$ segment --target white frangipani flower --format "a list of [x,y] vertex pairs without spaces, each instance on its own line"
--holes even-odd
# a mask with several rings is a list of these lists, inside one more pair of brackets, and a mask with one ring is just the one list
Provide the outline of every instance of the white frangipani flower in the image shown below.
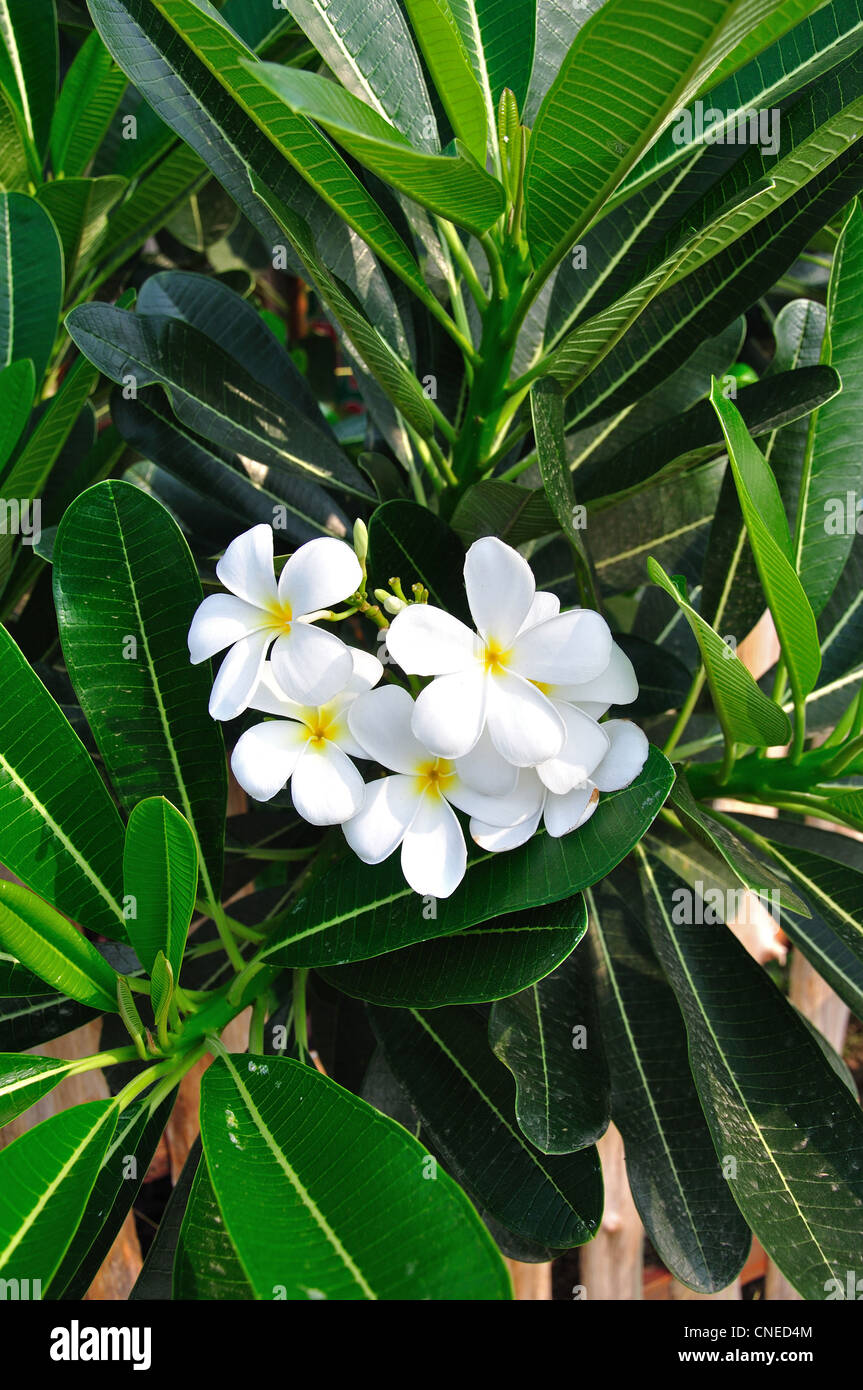
[[530,809],[504,828],[475,816],[470,821],[470,835],[479,846],[490,851],[502,851],[517,848],[527,842],[536,831],[542,818],[548,835],[559,838],[584,825],[595,811],[601,793],[620,790],[629,785],[639,775],[649,753],[649,743],[643,732],[629,720],[610,720],[601,726],[609,741],[608,751],[585,782],[559,795],[542,783],[537,769],[523,769],[519,775],[518,794]]
[[405,689],[386,685],[357,698],[347,713],[350,732],[367,755],[395,774],[367,784],[364,804],[358,814],[342,825],[346,841],[366,864],[379,864],[401,845],[401,865],[407,883],[419,894],[444,898],[450,896],[462,879],[467,862],[463,831],[451,807],[455,806],[492,824],[509,825],[531,811],[532,803],[516,789],[508,795],[486,796],[466,784],[453,761],[438,756],[420,743],[412,729],[413,700]]
[[276,583],[273,559],[273,532],[267,524],[256,525],[230,543],[216,567],[217,576],[230,593],[206,596],[194,616],[188,638],[191,660],[196,665],[230,646],[214,683],[209,706],[212,718],[229,721],[247,707],[259,680],[269,646],[275,679],[288,697],[304,705],[324,704],[345,687],[352,673],[350,651],[335,634],[311,625],[318,614],[355,593],[363,577],[357,557],[344,541],[323,537],[306,542],[288,559]]
[[384,670],[376,657],[356,649],[349,649],[353,670],[344,688],[325,704],[309,707],[288,699],[278,686],[271,663],[267,663],[258,687],[250,701],[251,707],[279,717],[253,726],[240,736],[230,762],[238,783],[258,801],[268,801],[290,781],[293,804],[299,815],[316,826],[339,824],[356,814],[362,806],[366,787],[351,758],[367,756],[348,729],[348,713],[353,702],[377,683]]
[[[387,648],[394,661],[410,674],[437,677],[416,699],[412,729],[421,743],[439,756],[454,760],[472,751],[486,727],[497,753],[516,767],[535,766],[559,755],[565,741],[566,727],[562,716],[543,692],[545,683],[568,685],[591,682],[607,668],[611,654],[611,634],[603,618],[591,610],[578,609],[542,618],[545,600],[538,604],[531,568],[519,553],[494,537],[478,539],[468,550],[464,570],[468,601],[477,632],[443,611],[429,605],[413,604],[396,616],[387,635]],[[528,625],[536,613],[541,619]]]

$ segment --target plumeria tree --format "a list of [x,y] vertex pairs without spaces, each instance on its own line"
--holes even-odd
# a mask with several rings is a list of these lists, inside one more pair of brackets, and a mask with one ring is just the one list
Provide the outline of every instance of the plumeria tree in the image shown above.
[[[863,1016],[862,853],[845,831],[863,831],[863,661],[858,438],[863,382],[859,273],[863,260],[863,18],[852,0],[603,0],[252,2],[88,0],[100,44],[132,85],[132,104],[166,153],[213,175],[182,213],[200,230],[196,269],[128,267],[109,298],[68,306],[75,371],[102,373],[124,463],[61,507],[38,550],[54,603],[0,638],[0,859],[19,882],[0,883],[0,1106],[7,1121],[75,1072],[105,1070],[112,1097],[56,1113],[0,1151],[0,1278],[38,1279],[48,1297],[83,1296],[136,1195],[124,1159],[142,1178],[183,1080],[204,1057],[200,1137],[172,1194],[136,1292],[152,1299],[508,1299],[506,1257],[540,1263],[591,1241],[604,1211],[598,1143],[613,1120],[624,1141],[628,1182],[652,1245],[675,1277],[702,1294],[727,1288],[745,1264],[753,1233],[804,1299],[844,1298],[861,1244],[863,1126],[853,1079],[837,1053],[729,929],[754,898],[857,1017]],[[362,409],[327,413],[261,295],[301,283],[330,328]],[[100,1053],[68,1062],[29,1049],[103,1015]],[[737,647],[768,610],[779,648],[772,670],[755,678]],[[226,818],[229,764],[247,809]]]

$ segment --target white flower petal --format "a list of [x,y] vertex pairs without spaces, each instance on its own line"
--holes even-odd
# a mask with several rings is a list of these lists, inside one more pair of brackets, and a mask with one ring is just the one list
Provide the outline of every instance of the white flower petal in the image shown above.
[[359,693],[369,690],[378,684],[383,674],[383,666],[376,656],[358,648],[349,648],[351,655],[353,667],[352,674],[345,687],[347,691]]
[[591,779],[600,791],[607,792],[619,790],[629,785],[640,773],[649,754],[649,742],[641,729],[629,720],[611,720],[601,725],[612,743],[609,751],[591,775]]
[[520,767],[535,766],[558,754],[563,746],[565,735],[563,720],[552,703],[533,685],[515,674],[502,674],[488,681],[487,725],[494,745],[506,760]]
[[535,580],[529,564],[518,552],[495,537],[484,537],[474,542],[468,550],[464,567],[464,576],[469,607],[477,629],[485,640],[493,639],[502,649],[508,648],[528,615],[535,593]]
[[418,741],[412,731],[413,702],[408,692],[401,687],[386,685],[357,697],[348,709],[347,718],[349,729],[367,757],[396,772],[414,776],[419,765],[428,760],[428,752]]
[[357,814],[362,809],[365,788],[362,778],[350,759],[340,748],[325,740],[319,743],[309,740],[306,744],[294,770],[291,785],[291,794],[294,807],[298,814],[309,823],[319,826],[341,824]]
[[456,771],[464,783],[487,796],[500,796],[512,791],[516,784],[518,770],[504,759],[494,746],[486,727],[471,751],[456,760]]
[[458,887],[466,870],[466,848],[461,827],[453,811],[443,798],[435,794],[427,794],[423,799],[416,817],[404,835],[401,852],[401,865],[406,881],[415,892],[423,896],[446,898]]
[[452,804],[487,825],[502,827],[512,827],[539,816],[545,797],[545,789],[533,769],[521,769],[518,773],[516,786],[507,794],[499,796],[485,796],[457,779],[447,783],[444,794]]
[[475,665],[470,669],[439,677],[421,692],[414,705],[412,723],[413,732],[422,745],[438,756],[450,759],[458,759],[470,752],[479,739],[485,719],[487,680],[479,666]]
[[386,646],[392,660],[408,673],[422,676],[447,674],[465,669],[473,664],[481,654],[482,646],[474,633],[461,622],[442,610],[426,604],[414,604],[397,614],[386,634]]
[[345,542],[334,538],[320,537],[305,543],[289,558],[281,572],[278,587],[279,600],[288,604],[294,617],[328,609],[355,593],[362,581],[362,570],[354,552]]
[[554,697],[583,707],[586,702],[603,703],[606,710],[611,704],[620,705],[629,704],[638,697],[638,683],[632,663],[618,643],[612,643],[610,660],[604,671],[593,679],[582,683],[555,687]]
[[289,718],[305,722],[305,718],[310,712],[307,707],[287,698],[276,679],[271,661],[266,661],[263,666],[258,683],[248,703],[250,708],[282,718]]
[[274,676],[287,697],[302,705],[318,706],[326,703],[344,688],[353,673],[350,651],[340,639],[328,631],[300,622],[292,622],[289,631],[279,636],[274,645],[271,655]]
[[528,841],[537,830],[542,811],[542,802],[538,811],[531,818],[511,827],[499,827],[486,824],[477,819],[470,819],[470,833],[473,840],[483,849],[493,852],[502,852],[520,847]]
[[273,619],[260,609],[231,594],[212,594],[204,599],[194,614],[188,636],[188,645],[192,664],[198,664],[230,645],[257,631],[273,626]]
[[606,669],[610,660],[612,641],[608,625],[600,615],[588,609],[573,609],[521,633],[514,643],[510,664],[513,670],[528,679],[558,685],[568,685],[591,680]]
[[[574,704],[591,718],[597,721],[608,711],[609,704],[590,701],[566,701]],[[559,687],[554,687],[554,693],[556,698],[558,693]]]
[[521,632],[527,629],[558,615],[560,611],[560,600],[557,595],[549,591],[537,591],[526,616],[519,630]]
[[566,742],[557,757],[539,765],[537,771],[544,785],[554,794],[563,794],[585,783],[610,748],[610,740],[604,729],[582,711],[555,699],[555,707],[563,720],[566,730]]
[[397,848],[419,809],[420,801],[413,778],[395,774],[366,785],[363,807],[353,818],[343,823],[342,828],[347,843],[365,864],[379,864]]
[[221,583],[235,594],[260,608],[269,608],[277,603],[277,591],[273,560],[273,532],[269,525],[259,524],[236,538],[230,543],[216,566],[216,573]]
[[235,643],[225,657],[214,682],[209,701],[209,712],[212,718],[219,720],[232,720],[247,707],[250,699],[257,688],[269,643],[273,635],[267,631],[259,631]]
[[268,801],[284,787],[291,776],[309,736],[308,731],[304,726],[289,720],[278,720],[257,724],[243,733],[235,746],[231,759],[231,766],[237,781],[248,794],[259,801]]
[[565,795],[560,796],[549,793],[546,799],[544,811],[544,824],[549,835],[558,839],[583,825],[591,816],[595,810],[599,800],[599,793],[595,787],[589,786],[573,789]]

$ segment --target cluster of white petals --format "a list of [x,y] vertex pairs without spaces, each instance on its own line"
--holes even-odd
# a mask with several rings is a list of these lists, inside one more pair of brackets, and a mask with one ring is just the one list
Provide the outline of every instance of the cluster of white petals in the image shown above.
[[[287,561],[276,583],[271,528],[257,525],[229,545],[217,567],[218,578],[232,592],[205,597],[193,620],[188,642],[193,663],[229,648],[213,687],[209,710],[215,719],[231,719],[249,707],[272,717],[245,730],[235,746],[231,766],[240,785],[257,800],[268,801],[288,784],[297,814],[316,826],[341,824],[347,842],[363,862],[377,865],[400,848],[402,871],[411,889],[425,896],[448,897],[462,881],[468,857],[458,810],[469,816],[472,840],[489,852],[523,846],[543,825],[548,836],[561,837],[581,827],[595,811],[601,793],[620,790],[636,779],[648,755],[648,740],[632,721],[601,720],[610,707],[630,704],[639,693],[633,667],[601,616],[587,608],[562,611],[556,595],[536,591],[533,573],[521,554],[493,537],[472,544],[463,571],[474,630],[439,608],[417,602],[401,609],[386,634],[387,657],[408,676],[432,678],[415,699],[402,684],[381,683],[384,667],[376,657],[348,646],[315,622],[330,616],[331,605],[351,597],[362,585],[362,567],[347,543],[323,538],[303,544]],[[355,759],[376,762],[387,774],[364,783]]]

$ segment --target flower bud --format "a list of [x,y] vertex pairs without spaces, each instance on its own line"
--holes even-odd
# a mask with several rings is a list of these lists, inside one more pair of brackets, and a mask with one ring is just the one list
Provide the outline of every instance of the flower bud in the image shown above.
[[360,518],[355,520],[353,528],[353,548],[357,557],[362,565],[368,554],[368,533],[366,525]]

